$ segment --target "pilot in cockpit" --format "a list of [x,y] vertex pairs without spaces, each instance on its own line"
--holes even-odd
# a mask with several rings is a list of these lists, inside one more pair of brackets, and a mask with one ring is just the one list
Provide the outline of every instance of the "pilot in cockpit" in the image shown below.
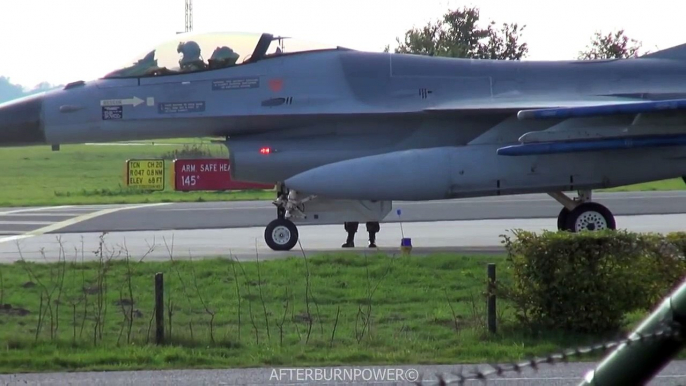
[[186,42],[180,42],[177,48],[177,53],[182,54],[182,58],[179,60],[180,70],[183,71],[193,71],[202,70],[207,68],[207,66],[204,62],[201,56],[201,50],[199,46],[196,42],[192,41]]

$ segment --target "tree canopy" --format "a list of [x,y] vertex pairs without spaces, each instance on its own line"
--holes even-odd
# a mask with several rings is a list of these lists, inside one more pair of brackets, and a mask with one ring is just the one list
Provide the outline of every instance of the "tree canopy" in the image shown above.
[[21,97],[24,95],[24,91],[22,87],[18,85],[11,83],[9,78],[0,75],[0,103]]
[[[438,20],[429,22],[421,28],[413,28],[405,32],[404,41],[396,38],[398,46],[395,50],[396,53],[408,53],[435,56],[457,57],[464,58],[520,60],[528,54],[528,44],[520,42],[524,26],[503,23],[498,29],[493,21],[483,27],[479,27],[480,11],[475,7],[464,7],[462,8],[448,11]],[[389,52],[388,45],[384,51]]]
[[[529,49],[528,44],[522,41],[522,32],[526,28],[515,23],[502,23],[499,28],[493,20],[484,27],[479,26],[480,10],[476,7],[463,7],[458,9],[448,10],[442,17],[419,28],[413,28],[406,31],[403,40],[396,38],[398,46],[393,52],[425,55],[480,59],[520,60],[528,55]],[[641,52],[642,43],[626,36],[624,29],[604,34],[600,32],[595,33],[586,49],[579,52],[577,59],[586,60],[598,59],[631,58],[648,53],[648,51]],[[383,52],[390,52],[390,46],[386,45]]]
[[49,90],[58,87],[63,87],[60,85],[52,85],[46,82],[42,82],[33,88],[34,89],[26,90],[20,85],[12,83],[9,78],[0,75],[0,103],[11,100],[19,98],[40,92]]
[[607,59],[622,59],[636,57],[648,53],[646,52],[639,53],[642,47],[642,43],[625,35],[625,30],[620,30],[604,34],[596,31],[591,39],[591,43],[586,48],[586,50],[579,53],[578,59],[584,60]]

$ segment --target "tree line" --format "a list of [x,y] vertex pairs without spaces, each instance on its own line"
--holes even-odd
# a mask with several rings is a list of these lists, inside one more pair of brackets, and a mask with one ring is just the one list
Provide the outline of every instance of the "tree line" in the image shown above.
[[[522,41],[523,32],[526,26],[515,23],[503,23],[499,25],[493,20],[484,27],[480,26],[480,10],[476,7],[463,7],[448,11],[439,19],[428,23],[422,27],[407,30],[404,35],[404,39],[396,38],[398,46],[393,52],[447,57],[481,59],[520,60],[528,54],[529,48],[527,43]],[[649,52],[642,50],[642,42],[627,37],[623,29],[609,33],[596,32],[592,37],[590,44],[583,50],[579,52],[577,59],[584,60],[638,57]],[[383,52],[391,52],[388,44]]]

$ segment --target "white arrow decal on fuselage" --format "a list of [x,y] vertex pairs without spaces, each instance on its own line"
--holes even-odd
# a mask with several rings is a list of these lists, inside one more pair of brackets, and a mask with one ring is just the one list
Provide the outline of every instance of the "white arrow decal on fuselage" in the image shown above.
[[145,102],[143,99],[134,96],[133,98],[125,99],[117,99],[101,100],[101,106],[116,106],[131,105],[135,107]]

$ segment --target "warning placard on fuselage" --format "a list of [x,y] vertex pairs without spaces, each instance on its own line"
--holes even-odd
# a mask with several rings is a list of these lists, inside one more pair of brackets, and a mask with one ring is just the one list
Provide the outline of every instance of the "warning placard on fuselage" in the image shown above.
[[127,186],[143,190],[158,191],[164,190],[165,186],[165,164],[164,160],[150,159],[144,159],[142,160],[127,160],[126,177]]

